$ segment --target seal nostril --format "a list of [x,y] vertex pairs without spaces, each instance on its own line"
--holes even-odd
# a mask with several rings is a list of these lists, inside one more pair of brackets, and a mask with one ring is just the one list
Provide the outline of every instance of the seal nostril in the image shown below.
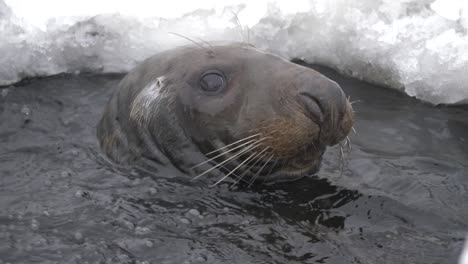
[[310,118],[319,122],[320,123],[322,123],[324,118],[323,114],[324,112],[319,100],[315,97],[310,94],[305,92],[300,92],[302,93],[299,93],[301,100],[303,103],[305,109]]

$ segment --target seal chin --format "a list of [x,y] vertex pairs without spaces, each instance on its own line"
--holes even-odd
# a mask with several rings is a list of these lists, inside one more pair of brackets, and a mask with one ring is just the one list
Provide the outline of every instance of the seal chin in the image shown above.
[[319,161],[312,163],[305,167],[299,168],[280,168],[279,170],[272,173],[267,178],[266,176],[264,182],[268,184],[271,184],[279,182],[285,182],[294,181],[304,177],[310,176],[315,174],[319,171],[320,167],[320,161]]
[[[256,166],[250,166],[248,165],[240,167],[237,171],[237,176],[235,180],[250,183],[248,184],[259,183],[272,184],[278,182],[282,182],[293,181],[304,177],[313,175],[319,171],[323,153],[323,150],[310,150],[298,153],[293,157],[274,159],[261,160],[260,162],[255,162]],[[236,160],[235,165],[241,164],[246,160],[241,158],[241,159]],[[237,166],[229,167],[225,167],[228,171],[232,170],[236,170]]]

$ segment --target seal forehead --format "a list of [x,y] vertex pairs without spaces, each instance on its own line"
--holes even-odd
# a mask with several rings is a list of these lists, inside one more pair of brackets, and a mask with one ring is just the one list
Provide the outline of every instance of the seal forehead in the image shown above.
[[[251,45],[243,43],[234,43],[227,45],[217,45],[215,44],[208,46],[201,47],[197,46],[183,46],[178,48],[174,51],[167,51],[163,53],[172,59],[176,58],[175,61],[178,66],[188,67],[192,69],[195,69],[199,67],[204,63],[211,63],[218,60],[222,60],[226,63],[233,63],[244,60],[255,61],[253,59],[265,61],[269,58],[273,58],[285,61],[285,59],[275,55],[256,48]],[[175,54],[179,54],[176,57]]]

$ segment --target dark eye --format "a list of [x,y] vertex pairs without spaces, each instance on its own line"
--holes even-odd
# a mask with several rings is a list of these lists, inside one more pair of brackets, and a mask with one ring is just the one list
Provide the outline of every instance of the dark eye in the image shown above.
[[215,71],[214,72],[212,71],[213,72],[208,72],[203,75],[200,80],[200,85],[203,90],[211,93],[220,91],[221,90],[225,87],[225,79],[223,75],[219,72]]

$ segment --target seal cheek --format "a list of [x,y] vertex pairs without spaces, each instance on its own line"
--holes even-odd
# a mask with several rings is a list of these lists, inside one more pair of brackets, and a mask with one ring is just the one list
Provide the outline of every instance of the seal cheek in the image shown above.
[[150,117],[151,111],[148,110],[151,109],[151,105],[155,102],[159,101],[161,98],[161,89],[164,87],[166,78],[164,76],[160,76],[153,81],[149,83],[140,91],[131,104],[129,118],[135,121],[140,124],[147,123]]

